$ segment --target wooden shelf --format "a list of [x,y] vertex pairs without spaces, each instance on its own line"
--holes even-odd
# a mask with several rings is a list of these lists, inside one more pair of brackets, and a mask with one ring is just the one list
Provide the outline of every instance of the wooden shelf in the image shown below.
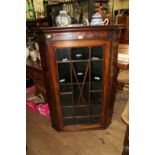
[[40,19],[30,20],[26,20],[26,26],[30,27],[43,26],[48,26],[48,19],[46,18],[38,18]]
[[109,0],[94,0],[94,3],[104,3],[109,2]]

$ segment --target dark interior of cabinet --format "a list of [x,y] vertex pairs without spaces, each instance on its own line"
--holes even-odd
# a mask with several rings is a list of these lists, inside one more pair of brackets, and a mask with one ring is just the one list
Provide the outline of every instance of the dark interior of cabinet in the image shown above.
[[63,125],[89,124],[94,124],[99,123],[100,117],[101,104],[102,88],[103,73],[104,51],[104,46],[95,46],[93,47],[88,47],[60,48],[56,48],[55,51],[57,65],[59,76],[60,99],[61,101],[62,107]]

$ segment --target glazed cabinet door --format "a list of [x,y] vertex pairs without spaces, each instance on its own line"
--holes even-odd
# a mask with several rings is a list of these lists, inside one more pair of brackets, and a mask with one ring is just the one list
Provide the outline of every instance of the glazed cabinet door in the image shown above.
[[66,127],[72,125],[81,126],[79,125],[86,126],[96,125],[96,127],[100,127],[104,126],[106,102],[107,91],[109,70],[109,63],[110,59],[109,55],[110,51],[108,42],[104,42],[100,40],[90,40],[88,41],[65,41],[61,42],[61,41],[50,43],[48,48],[49,48],[51,71],[51,75],[53,83],[55,94],[55,104],[57,111],[60,128],[64,129]]

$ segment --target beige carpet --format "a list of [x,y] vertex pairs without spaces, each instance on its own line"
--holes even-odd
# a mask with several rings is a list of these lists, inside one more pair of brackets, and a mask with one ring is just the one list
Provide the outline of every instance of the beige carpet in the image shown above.
[[123,143],[126,126],[121,119],[121,117],[125,104],[128,99],[128,94],[117,94],[112,123],[108,129],[104,130],[96,130],[76,132],[64,132],[60,133],[56,131],[52,128],[50,124],[50,120],[38,114],[37,114],[30,110],[27,110],[27,155],[121,155],[121,154],[123,147]]

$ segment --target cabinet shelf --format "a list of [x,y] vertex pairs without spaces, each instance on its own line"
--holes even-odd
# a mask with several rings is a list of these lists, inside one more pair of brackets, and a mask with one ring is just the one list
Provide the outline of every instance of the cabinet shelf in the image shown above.
[[109,2],[109,0],[94,0],[94,3],[102,3]]
[[60,92],[60,95],[68,95],[72,94],[72,92]]
[[[60,92],[60,95],[72,95],[74,93],[70,92]],[[103,92],[101,91],[103,90],[91,90],[88,92],[93,93]]]
[[90,90],[91,93],[95,93],[102,92],[102,90]]
[[74,118],[74,116],[62,117],[65,119],[71,119],[76,118],[74,119],[79,118],[86,118],[99,117],[99,115],[91,115],[89,116],[75,116]]
[[81,84],[79,85],[88,84],[96,84],[102,82],[100,81],[96,82],[88,82],[82,83],[84,82],[74,83],[62,83],[60,84],[61,86],[66,85],[72,85],[70,84],[76,85]]
[[[73,108],[84,107],[88,107],[88,105],[75,105],[73,106],[64,106],[62,107],[63,109],[68,108]],[[92,105],[90,106],[94,106],[96,105]]]
[[[78,60],[64,61],[57,61],[57,63],[68,63],[72,62],[73,63],[83,62],[87,62],[90,60],[88,59],[86,60]],[[105,61],[102,59],[91,59],[90,61],[92,62],[101,61]]]

